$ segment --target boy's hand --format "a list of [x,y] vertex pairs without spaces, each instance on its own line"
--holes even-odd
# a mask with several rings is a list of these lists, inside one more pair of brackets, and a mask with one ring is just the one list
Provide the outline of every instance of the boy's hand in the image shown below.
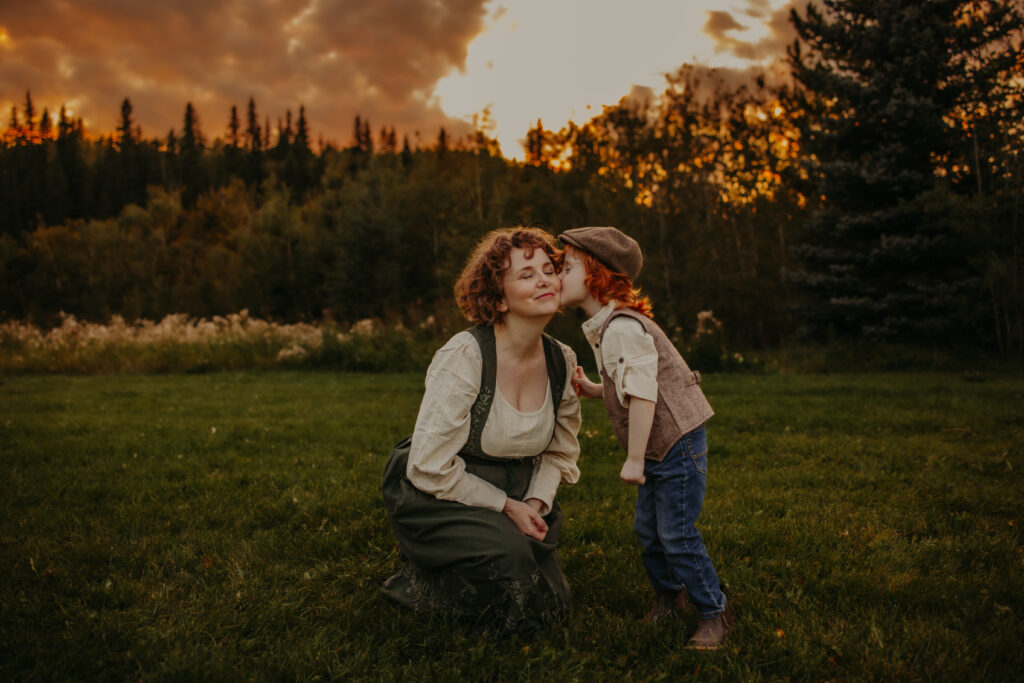
[[603,384],[597,384],[590,381],[586,376],[581,366],[577,366],[573,374],[571,381],[577,395],[587,398],[598,398],[603,397]]
[[641,485],[645,484],[644,467],[644,463],[643,459],[636,460],[634,459],[627,459],[622,468],[620,474],[620,478],[628,484]]

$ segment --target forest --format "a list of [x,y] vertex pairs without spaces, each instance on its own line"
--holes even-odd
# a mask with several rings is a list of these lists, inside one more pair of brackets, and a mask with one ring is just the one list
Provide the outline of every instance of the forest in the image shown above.
[[831,0],[791,16],[799,38],[788,50],[786,78],[734,74],[684,63],[652,97],[628,96],[583,123],[548,130],[540,120],[524,135],[525,161],[505,159],[481,119],[474,135],[458,138],[441,129],[426,142],[356,116],[347,146],[317,140],[301,103],[272,122],[253,99],[225,113],[223,122],[199,121],[192,103],[185,103],[181,129],[150,136],[136,124],[130,99],[123,99],[116,133],[93,136],[58,103],[35,103],[29,83],[22,105],[12,107],[0,144],[0,318],[54,326],[63,312],[89,321],[156,319],[172,314],[206,317],[243,311],[276,322],[354,321],[369,318],[412,325],[451,307],[451,285],[474,241],[493,228],[530,224],[554,232],[585,225],[615,225],[638,239],[646,255],[639,285],[651,295],[659,321],[684,334],[693,332],[700,311],[713,311],[732,349],[765,349],[800,341],[818,343],[854,339],[975,347],[1018,357],[1024,354],[1024,291],[1021,229],[1024,149],[1024,15],[1015,1],[853,2]]

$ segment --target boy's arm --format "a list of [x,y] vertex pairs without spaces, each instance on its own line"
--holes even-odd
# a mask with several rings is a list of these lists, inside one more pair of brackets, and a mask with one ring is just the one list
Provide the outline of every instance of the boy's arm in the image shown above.
[[655,413],[655,402],[635,397],[630,397],[628,411],[628,449],[627,458],[620,473],[620,478],[627,483],[641,485],[645,483],[644,470],[644,459]]
[[587,398],[602,398],[604,394],[603,384],[597,384],[589,380],[586,376],[581,366],[577,366],[573,374],[572,380],[572,384],[578,395]]

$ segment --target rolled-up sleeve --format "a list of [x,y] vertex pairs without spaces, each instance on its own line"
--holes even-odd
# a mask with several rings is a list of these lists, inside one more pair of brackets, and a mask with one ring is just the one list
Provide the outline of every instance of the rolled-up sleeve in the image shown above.
[[436,352],[426,375],[425,390],[414,430],[406,474],[411,483],[422,491],[438,498],[501,511],[505,505],[506,494],[498,488],[465,470],[465,463],[457,454],[467,440],[470,429],[470,411],[479,391],[482,360],[478,344],[469,332],[463,332],[455,336]]
[[648,335],[639,322],[626,316],[614,318],[608,326],[604,336],[602,352],[602,359],[605,371],[613,381],[618,401],[623,407],[628,407],[629,396],[656,402],[658,391],[657,377],[658,365],[658,354],[652,337]]
[[574,484],[579,480],[580,474],[577,464],[580,449],[578,439],[578,433],[581,423],[579,399],[572,387],[570,380],[577,363],[575,353],[567,346],[560,344],[566,363],[567,375],[557,415],[553,438],[541,457],[525,497],[536,498],[542,502],[541,514],[547,514],[551,509],[559,484]]

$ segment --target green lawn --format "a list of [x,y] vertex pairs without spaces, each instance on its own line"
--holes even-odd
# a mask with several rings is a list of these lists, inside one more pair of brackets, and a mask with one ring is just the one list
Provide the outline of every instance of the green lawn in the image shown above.
[[181,376],[7,377],[0,385],[0,679],[151,679],[155,680],[322,679],[680,680],[871,679],[1012,680],[1024,669],[1024,542],[1024,376],[898,375],[712,375],[704,387],[718,414],[709,424],[709,486],[700,526],[735,613],[736,627],[723,651],[706,655],[681,648],[696,622],[693,615],[654,627],[639,624],[649,595],[631,527],[633,490],[616,481],[621,456],[599,402],[585,403],[580,484],[563,489],[563,565],[575,593],[572,617],[527,641],[483,639],[470,627],[407,612],[385,601],[378,589],[398,558],[379,496],[379,480],[389,447],[412,428],[423,384],[419,375],[370,375],[274,371]]

